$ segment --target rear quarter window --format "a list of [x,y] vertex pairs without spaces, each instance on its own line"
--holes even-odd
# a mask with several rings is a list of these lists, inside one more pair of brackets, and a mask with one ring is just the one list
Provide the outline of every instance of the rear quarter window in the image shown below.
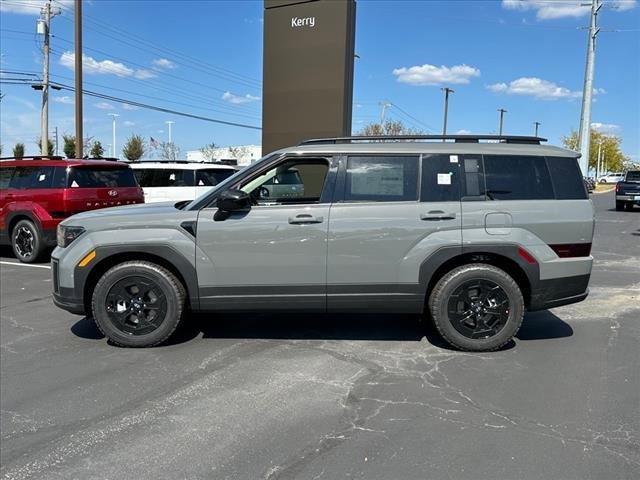
[[203,169],[199,170],[196,170],[195,175],[196,175],[196,179],[195,186],[214,186],[221,182],[235,173],[235,170],[229,169]]
[[556,199],[588,199],[588,194],[584,185],[584,181],[578,164],[577,159],[564,157],[547,157],[547,163],[554,187]]
[[53,187],[53,180],[54,168],[49,166],[31,166],[27,167],[17,167],[10,181],[10,187],[16,189],[47,189]]
[[13,167],[2,167],[4,168],[0,168],[0,188],[4,189],[9,188],[9,185],[14,169]]
[[159,169],[150,168],[146,169],[135,169],[135,175],[138,180],[139,185],[144,188],[153,187],[182,187],[193,186],[193,171],[184,169]]
[[126,187],[134,187],[138,185],[132,170],[128,168],[124,169],[111,169],[88,167],[74,167],[69,170],[67,181],[67,187],[72,188],[103,188]]
[[544,157],[509,155],[484,155],[484,162],[486,193],[487,198],[491,200],[525,200],[554,199],[554,193],[549,172]]

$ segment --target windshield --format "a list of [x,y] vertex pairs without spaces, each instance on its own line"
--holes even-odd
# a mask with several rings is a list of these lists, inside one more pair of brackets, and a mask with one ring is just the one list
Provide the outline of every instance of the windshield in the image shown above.
[[238,177],[243,176],[252,172],[259,168],[263,163],[280,155],[278,152],[274,154],[271,154],[264,157],[252,164],[236,172],[224,180],[208,191],[203,193],[188,204],[184,206],[183,210],[196,210],[205,207],[209,202],[208,198],[215,196],[218,192],[223,191],[235,182]]

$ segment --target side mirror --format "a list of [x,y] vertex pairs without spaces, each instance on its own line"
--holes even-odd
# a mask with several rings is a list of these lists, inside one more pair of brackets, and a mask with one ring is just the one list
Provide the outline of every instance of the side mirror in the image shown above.
[[248,212],[251,208],[251,199],[249,194],[241,190],[235,189],[230,189],[221,193],[217,200],[217,204],[216,205],[218,209],[224,212]]

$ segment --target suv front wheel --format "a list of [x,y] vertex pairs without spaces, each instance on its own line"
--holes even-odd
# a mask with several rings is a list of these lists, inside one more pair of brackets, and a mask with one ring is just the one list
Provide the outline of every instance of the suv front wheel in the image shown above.
[[456,268],[445,275],[438,281],[429,298],[428,307],[437,329],[447,342],[458,349],[470,351],[493,351],[503,346],[513,338],[521,326],[524,313],[524,300],[518,284],[504,271],[491,265],[483,264],[470,264]]
[[129,261],[117,265],[108,270],[98,281],[92,294],[92,310],[94,319],[100,331],[115,344],[127,347],[148,347],[157,345],[167,340],[178,327],[183,317],[186,293],[183,285],[172,272],[156,264],[146,261]]
[[11,233],[11,242],[14,254],[18,260],[24,263],[34,263],[41,257],[44,250],[44,243],[39,228],[30,220],[23,219],[17,222]]

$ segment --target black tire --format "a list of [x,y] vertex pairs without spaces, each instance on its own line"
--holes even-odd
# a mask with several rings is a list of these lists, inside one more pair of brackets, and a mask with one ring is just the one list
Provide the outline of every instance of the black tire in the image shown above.
[[616,201],[616,211],[623,211],[625,208],[625,202],[620,201]]
[[[522,323],[524,312],[524,301],[520,288],[510,275],[498,268],[488,264],[469,264],[454,269],[446,274],[439,280],[431,293],[428,303],[430,313],[438,331],[447,342],[458,349],[468,351],[493,351],[507,344],[516,334]],[[487,288],[491,292],[481,301],[482,295],[477,298],[479,284],[481,288]],[[470,303],[469,308],[463,312],[459,312],[467,303],[460,291],[466,291],[466,297]],[[476,301],[470,296],[474,288],[476,292]],[[487,330],[492,322],[494,331]],[[469,316],[467,312],[475,312]],[[493,311],[500,312],[494,315]],[[473,329],[470,325],[476,325]]]
[[25,263],[33,263],[38,261],[42,256],[45,247],[40,229],[30,220],[23,219],[17,222],[13,228],[11,234],[11,243],[14,254],[19,261]]
[[91,303],[94,320],[102,333],[115,344],[125,347],[150,347],[163,343],[173,334],[180,324],[184,315],[186,292],[183,285],[174,274],[165,268],[148,261],[129,261],[114,266],[101,277],[94,288]]

